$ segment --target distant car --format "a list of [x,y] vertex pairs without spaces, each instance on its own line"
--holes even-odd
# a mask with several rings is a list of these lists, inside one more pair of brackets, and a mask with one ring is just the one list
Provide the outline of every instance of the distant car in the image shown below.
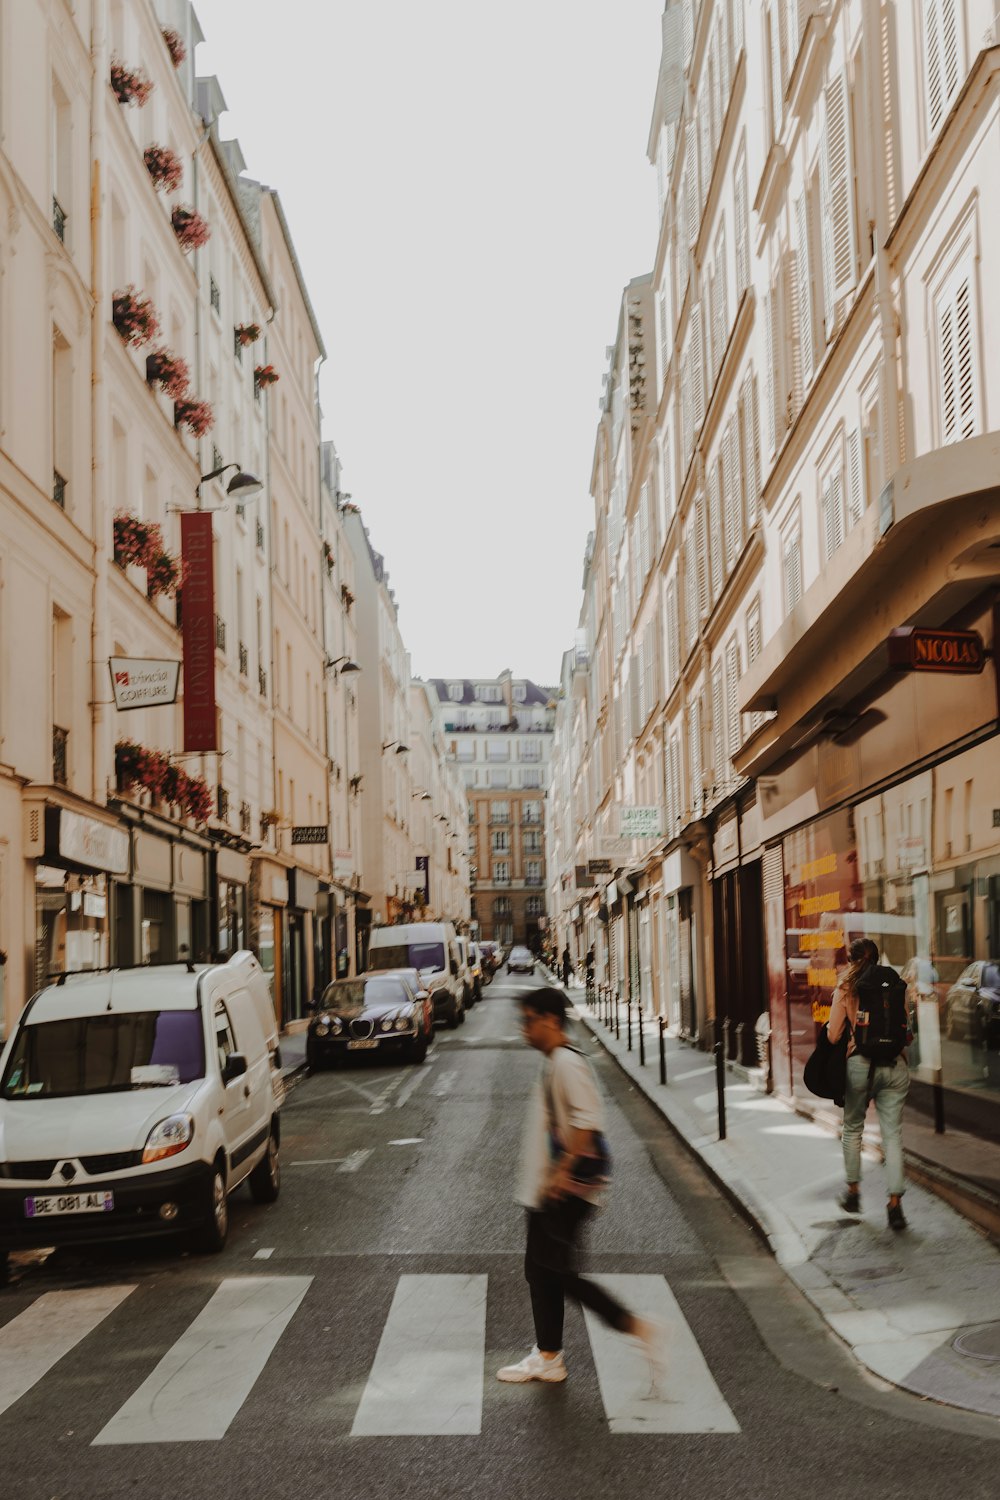
[[433,1032],[433,1001],[416,970],[397,970],[366,974],[354,979],[337,980],[328,985],[310,1022],[307,1040],[307,1061],[312,1071],[342,1060],[354,1052],[394,1053],[415,1064],[423,1063]]
[[948,1038],[983,1042],[992,1050],[1000,1049],[1000,960],[979,960],[969,964],[949,991],[946,1000],[946,1025]]
[[460,975],[463,981],[464,991],[464,1004],[467,1011],[481,999],[482,988],[481,971],[472,940],[463,935],[458,937],[457,942],[460,958]]
[[517,972],[534,973],[535,967],[535,957],[525,946],[513,946],[508,956],[506,965],[508,973]]
[[481,988],[490,984],[492,980],[494,971],[492,967],[487,963],[482,944],[474,942],[472,946],[478,967]]

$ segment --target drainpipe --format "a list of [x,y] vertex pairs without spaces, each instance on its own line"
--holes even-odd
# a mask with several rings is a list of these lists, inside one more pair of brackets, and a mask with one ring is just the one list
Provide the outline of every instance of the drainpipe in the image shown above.
[[[884,476],[887,482],[896,473],[903,459],[899,422],[900,407],[898,346],[899,340],[899,321],[892,290],[890,259],[884,247],[891,229],[885,171],[887,166],[886,147],[882,144],[882,167],[874,186],[874,223],[869,227],[873,235],[874,273],[874,288],[882,348],[879,379],[880,435]],[[882,76],[882,20],[880,14],[880,0],[864,0],[864,20],[863,33],[871,42],[867,63],[867,96],[866,105],[870,141],[884,142],[885,135],[881,115],[880,80]]]
[[106,37],[106,0],[98,0],[93,9],[91,31],[90,207],[91,299],[91,436],[92,450],[91,483],[92,556],[91,683],[91,798],[95,805],[106,804],[109,790],[107,768],[110,758],[110,714],[107,700],[108,680],[102,677],[102,667],[110,654],[108,647],[109,595],[107,553],[108,527],[106,433],[102,347],[105,312],[102,258],[102,189],[101,168],[105,153],[104,111],[107,106],[109,61]]

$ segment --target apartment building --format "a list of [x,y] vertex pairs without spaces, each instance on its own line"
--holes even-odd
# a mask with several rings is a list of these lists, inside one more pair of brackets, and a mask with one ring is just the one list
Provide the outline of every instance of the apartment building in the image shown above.
[[661,206],[651,272],[628,283],[607,373],[593,466],[594,530],[586,549],[578,654],[568,654],[557,718],[558,779],[572,805],[553,837],[562,886],[594,857],[608,866],[582,908],[581,934],[611,982],[702,1044],[721,1034],[733,1063],[755,1065],[760,1038],[770,1032],[771,1085],[794,1094],[848,940],[863,931],[906,976],[921,1025],[912,1105],[926,1111],[935,1076],[945,1083],[946,1113],[982,1135],[994,1128],[997,1075],[985,1028],[969,1049],[959,992],[998,954],[998,849],[987,768],[997,758],[997,672],[985,664],[994,640],[999,510],[989,455],[995,448],[997,382],[987,357],[997,293],[983,273],[999,228],[991,184],[999,157],[996,7],[970,0],[887,6],[872,0],[801,4],[705,0],[665,7],[661,65],[648,144]]
[[546,931],[545,797],[549,787],[554,690],[504,672],[495,678],[430,679],[437,701],[437,718],[450,754],[459,770],[465,791],[472,920],[483,938],[496,939],[506,946],[520,942],[537,950]]

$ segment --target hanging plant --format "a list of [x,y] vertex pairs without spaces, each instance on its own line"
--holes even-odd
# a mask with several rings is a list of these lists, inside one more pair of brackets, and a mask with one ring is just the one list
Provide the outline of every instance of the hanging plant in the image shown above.
[[112,322],[126,345],[139,347],[151,341],[159,329],[159,317],[150,299],[140,295],[133,284],[123,290],[113,293],[112,308]]
[[280,378],[273,365],[256,366],[254,373],[255,385],[261,390],[277,383]]
[[190,373],[188,363],[165,348],[159,348],[146,357],[146,380],[151,385],[159,385],[162,391],[176,403],[184,398],[189,387]]
[[160,551],[147,562],[147,589],[148,597],[153,598],[161,594],[174,597],[183,585],[186,569],[181,559],[172,556],[165,551]]
[[143,155],[144,164],[156,188],[171,193],[179,189],[183,176],[183,164],[180,157],[168,147],[153,144],[145,148]]
[[346,584],[341,584],[341,596],[345,609],[349,611],[354,602],[354,595]]
[[193,777],[170,761],[169,753],[149,749],[135,742],[119,741],[115,748],[115,769],[119,791],[126,792],[137,786],[148,792],[154,800],[167,802],[198,823],[205,823],[211,815],[213,803],[210,790],[204,778]]
[[235,341],[242,347],[247,347],[257,341],[261,335],[261,327],[255,323],[239,324],[234,330]]
[[171,223],[182,251],[187,253],[204,245],[210,237],[211,231],[207,222],[196,210],[179,206],[174,208],[171,214]]
[[120,566],[136,565],[148,569],[158,555],[165,551],[161,528],[156,523],[146,522],[130,513],[120,512],[115,515],[113,523],[114,555]]
[[175,69],[179,68],[187,56],[187,49],[179,32],[172,28],[163,27],[161,32],[173,65]]
[[186,784],[184,790],[184,809],[197,825],[207,823],[213,809],[213,796],[205,779],[185,776]]
[[334,568],[335,562],[334,554],[329,542],[324,540],[323,547],[323,553],[328,572],[332,573]]
[[137,104],[140,108],[146,103],[154,87],[153,81],[140,69],[129,69],[119,58],[112,58],[110,72],[110,81],[112,89],[119,103],[126,105]]
[[193,435],[199,438],[205,435],[214,426],[214,415],[210,402],[187,398],[175,401],[174,414],[174,427],[186,426]]

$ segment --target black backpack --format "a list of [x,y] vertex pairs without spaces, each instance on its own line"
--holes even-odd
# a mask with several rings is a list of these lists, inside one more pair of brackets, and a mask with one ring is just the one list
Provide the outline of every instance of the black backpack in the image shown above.
[[857,1051],[875,1065],[893,1065],[911,1039],[909,1029],[906,1001],[906,984],[893,967],[871,964],[857,979],[858,1010],[854,1036]]

